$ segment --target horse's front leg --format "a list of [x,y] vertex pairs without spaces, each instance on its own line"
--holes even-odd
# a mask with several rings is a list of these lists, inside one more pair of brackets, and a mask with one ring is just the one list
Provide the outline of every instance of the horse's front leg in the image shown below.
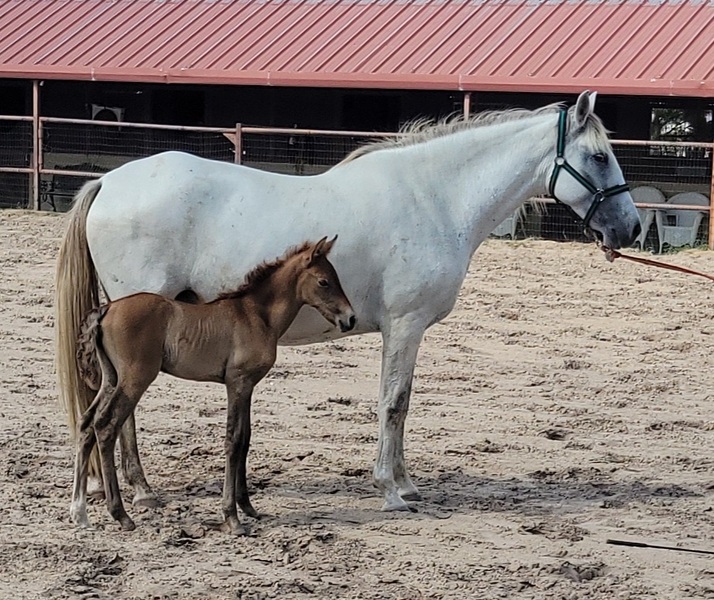
[[383,511],[410,510],[405,500],[420,500],[419,493],[409,477],[404,460],[404,427],[409,405],[413,375],[419,346],[426,328],[419,319],[405,317],[388,324],[383,330],[383,346],[378,413],[380,426],[378,446],[378,453],[373,475],[375,484],[383,492],[385,500]]
[[253,383],[242,377],[227,377],[226,382],[228,401],[225,446],[226,459],[222,503],[223,512],[225,521],[222,526],[223,531],[240,535],[245,532],[238,520],[236,502],[238,498],[242,510],[252,516],[257,516],[257,512],[253,508],[249,502],[245,477],[245,464],[250,438],[250,412]]
[[148,484],[140,461],[136,433],[135,415],[133,411],[123,424],[120,434],[121,460],[122,472],[126,481],[133,487],[134,491],[133,505],[153,508],[159,505],[157,497]]

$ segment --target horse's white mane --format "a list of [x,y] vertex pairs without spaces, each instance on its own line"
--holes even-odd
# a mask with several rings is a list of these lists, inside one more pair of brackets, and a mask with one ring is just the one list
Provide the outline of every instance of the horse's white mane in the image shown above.
[[[467,117],[462,114],[455,114],[439,120],[423,118],[409,122],[401,127],[398,135],[369,142],[353,151],[336,166],[350,162],[372,152],[384,149],[412,146],[461,131],[501,123],[521,120],[544,114],[555,113],[563,107],[563,103],[554,103],[534,110],[522,109],[511,109],[480,112]],[[607,139],[608,133],[601,120],[595,114],[591,114],[583,130],[575,132],[568,132],[569,137],[576,134],[586,135],[586,143],[595,150],[606,150],[609,146]],[[568,111],[573,112],[573,106]]]

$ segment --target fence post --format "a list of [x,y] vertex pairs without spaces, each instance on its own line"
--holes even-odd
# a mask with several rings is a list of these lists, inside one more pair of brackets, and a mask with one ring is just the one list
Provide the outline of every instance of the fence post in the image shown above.
[[235,130],[235,137],[234,160],[235,164],[242,164],[242,123],[236,123]]
[[709,198],[710,198],[709,216],[708,225],[708,250],[714,250],[714,143],[713,141],[710,150],[711,165]]
[[40,137],[39,98],[39,80],[33,80],[32,93],[33,127],[32,160],[32,209],[36,210],[40,210]]

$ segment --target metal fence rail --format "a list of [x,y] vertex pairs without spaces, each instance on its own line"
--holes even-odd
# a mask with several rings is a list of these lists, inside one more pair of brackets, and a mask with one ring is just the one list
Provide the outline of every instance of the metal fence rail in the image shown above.
[[[244,127],[239,124],[232,128],[186,127],[134,123],[67,119],[0,116],[0,206],[34,208],[63,211],[69,207],[73,196],[87,178],[96,177],[131,160],[167,150],[180,150],[207,158],[238,163],[279,173],[305,175],[323,172],[344,159],[350,152],[372,140],[397,133],[382,134],[354,131],[330,131],[283,128]],[[711,199],[714,194],[712,179],[714,144],[613,140],[613,147],[627,180],[633,188],[642,185],[658,187],[667,197],[683,192],[699,192]],[[546,201],[544,210],[529,210],[496,229],[498,235],[538,237],[560,240],[585,240],[580,222],[563,207]],[[679,210],[695,210],[705,214],[696,243],[714,245],[714,235],[710,234],[709,206],[677,206]],[[638,206],[644,210],[656,207]]]

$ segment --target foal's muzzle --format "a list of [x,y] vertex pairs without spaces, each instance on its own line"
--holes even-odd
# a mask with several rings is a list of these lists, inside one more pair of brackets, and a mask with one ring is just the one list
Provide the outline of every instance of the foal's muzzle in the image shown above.
[[356,321],[356,316],[352,313],[346,320],[341,318],[339,320],[339,324],[341,332],[346,332],[350,331],[355,327]]

